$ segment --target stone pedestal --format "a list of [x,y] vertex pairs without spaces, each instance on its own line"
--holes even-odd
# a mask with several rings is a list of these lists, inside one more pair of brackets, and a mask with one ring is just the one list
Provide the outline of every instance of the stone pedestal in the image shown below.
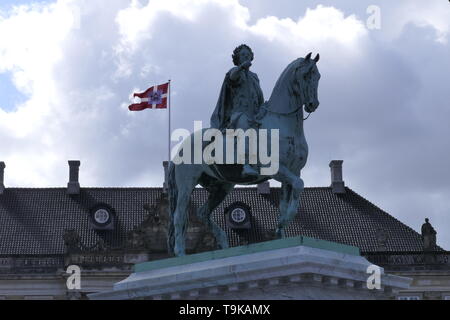
[[88,295],[90,299],[187,299],[191,300],[242,299],[362,299],[390,299],[397,290],[408,288],[411,279],[385,274],[381,267],[381,288],[369,290],[366,282],[373,272],[368,273],[368,267],[372,265],[369,261],[359,255],[359,248],[303,237],[296,237],[192,255],[137,264],[134,273],[124,280],[115,284],[112,291]]

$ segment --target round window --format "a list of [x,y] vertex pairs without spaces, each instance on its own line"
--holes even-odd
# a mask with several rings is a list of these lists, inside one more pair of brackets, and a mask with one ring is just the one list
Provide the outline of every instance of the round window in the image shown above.
[[98,209],[94,214],[94,219],[96,223],[101,224],[105,224],[109,221],[110,217],[110,213],[105,209]]
[[234,223],[241,223],[245,221],[247,215],[246,211],[242,208],[238,208],[240,207],[233,209],[231,212],[231,218]]

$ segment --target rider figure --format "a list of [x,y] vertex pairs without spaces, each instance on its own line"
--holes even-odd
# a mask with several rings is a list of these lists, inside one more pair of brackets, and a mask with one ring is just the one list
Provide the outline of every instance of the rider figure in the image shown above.
[[[251,128],[256,128],[255,116],[259,113],[260,107],[264,102],[263,93],[260,87],[258,76],[249,70],[251,66],[254,56],[250,47],[244,44],[235,48],[232,56],[235,66],[226,74],[217,104],[216,108],[211,118],[211,127],[224,131],[227,129],[243,129],[244,131]],[[246,163],[243,167],[242,176],[246,177],[259,175],[254,166]]]

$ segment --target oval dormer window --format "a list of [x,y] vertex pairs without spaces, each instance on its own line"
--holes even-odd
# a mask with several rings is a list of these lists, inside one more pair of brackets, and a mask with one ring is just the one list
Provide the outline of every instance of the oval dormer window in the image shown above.
[[225,209],[225,214],[227,226],[233,229],[251,229],[251,208],[246,204],[242,202],[236,202],[231,205]]
[[90,225],[92,229],[97,230],[113,230],[115,225],[116,215],[115,209],[107,204],[103,203],[99,203],[92,207],[89,211],[89,215]]
[[111,216],[107,209],[101,208],[97,210],[96,210],[94,214],[94,220],[97,224],[102,225],[109,223]]
[[230,216],[231,219],[233,223],[239,224],[243,223],[246,219],[247,218],[247,214],[246,210],[240,207],[236,207],[238,208],[235,208],[231,211]]

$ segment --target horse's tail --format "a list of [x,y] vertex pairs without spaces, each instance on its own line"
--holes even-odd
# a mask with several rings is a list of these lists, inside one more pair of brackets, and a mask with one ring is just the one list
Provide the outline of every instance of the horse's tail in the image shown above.
[[173,254],[174,252],[175,240],[174,229],[174,215],[176,208],[177,198],[178,192],[175,174],[176,167],[173,162],[169,162],[168,182],[167,182],[169,205],[169,221],[167,239],[167,246],[169,254]]

